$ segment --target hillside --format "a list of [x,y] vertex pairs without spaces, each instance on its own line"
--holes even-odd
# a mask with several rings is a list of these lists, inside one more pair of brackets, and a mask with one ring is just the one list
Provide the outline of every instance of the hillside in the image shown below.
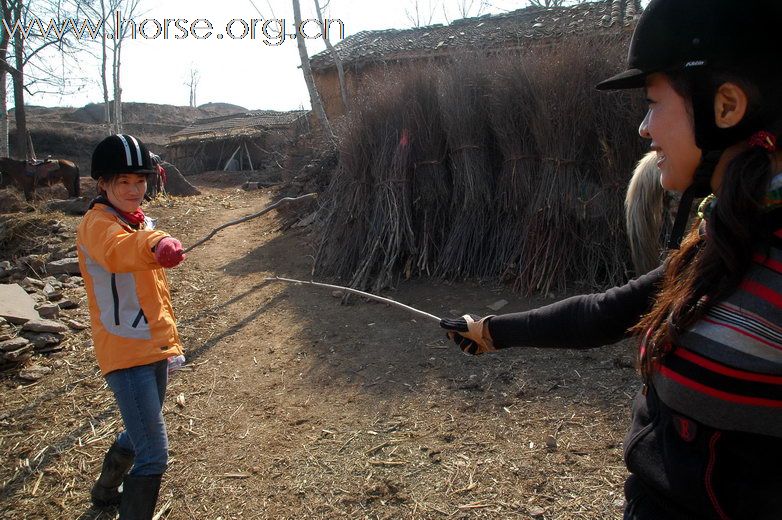
[[[97,143],[107,135],[107,130],[101,123],[103,116],[103,104],[89,104],[82,107],[60,107],[52,108],[33,106],[27,106],[28,125],[37,157],[42,158],[49,156],[73,160],[79,164],[83,172],[88,172],[91,153]],[[124,131],[136,136],[146,143],[152,151],[159,154],[163,153],[168,136],[180,130],[200,118],[226,115],[246,111],[243,107],[225,103],[210,103],[195,107],[154,104],[148,103],[123,103]],[[13,154],[14,124],[13,112],[10,112],[11,144]]]

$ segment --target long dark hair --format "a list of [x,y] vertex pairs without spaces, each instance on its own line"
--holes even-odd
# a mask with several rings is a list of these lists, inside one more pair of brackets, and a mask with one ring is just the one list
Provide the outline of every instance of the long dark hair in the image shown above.
[[[750,266],[753,254],[769,235],[762,222],[761,210],[772,172],[773,155],[761,148],[750,148],[738,154],[728,165],[717,194],[718,201],[703,225],[698,218],[678,249],[669,254],[661,290],[650,313],[643,317],[632,331],[643,336],[639,362],[641,373],[646,381],[652,376],[663,356],[672,349],[678,335],[700,318],[717,302],[735,290]],[[766,89],[744,88],[750,100],[748,111],[752,111],[753,119],[764,122],[764,129],[778,136],[780,116],[775,103],[767,103],[760,92],[774,92]],[[687,89],[679,77],[671,76],[674,90],[689,100]],[[730,80],[742,86],[746,86],[746,81]],[[721,83],[728,80],[720,74]]]

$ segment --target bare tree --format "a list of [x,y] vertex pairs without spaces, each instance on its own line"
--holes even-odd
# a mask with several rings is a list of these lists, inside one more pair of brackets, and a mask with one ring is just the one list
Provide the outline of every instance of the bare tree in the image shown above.
[[[319,0],[314,0],[318,19],[320,24],[325,44],[331,55],[334,60],[337,69],[340,92],[344,110],[346,113],[348,110],[348,100],[347,89],[343,64],[341,58],[332,44],[328,36],[328,29],[324,24],[324,19],[322,15],[322,11]],[[324,6],[325,7],[329,6],[327,2]]]
[[[14,88],[14,110],[16,130],[16,148],[18,157],[28,158],[26,114],[24,104],[24,57],[23,42],[21,32],[17,31],[14,35],[14,39],[15,69],[11,71]],[[14,4],[12,8],[14,19],[18,21],[22,19],[22,1],[18,0]]]
[[[450,23],[452,19],[460,19],[479,16],[491,5],[489,0],[453,0],[447,6],[445,0],[442,5],[443,15],[446,23]],[[449,14],[450,10],[449,5],[455,10],[454,17]]]
[[412,0],[411,6],[405,9],[405,14],[412,27],[417,28],[431,25],[438,5],[438,1],[426,0],[425,4],[422,0]]
[[[322,104],[320,96],[315,86],[310,66],[309,59],[303,35],[299,33],[296,37],[303,75],[308,89],[312,108],[316,115],[326,135],[333,139],[334,135]],[[299,0],[292,0],[294,15],[294,22],[297,29],[301,28],[302,22]]]
[[473,16],[480,16],[489,5],[488,0],[458,0],[456,3],[456,9],[461,18],[465,18]]
[[100,41],[101,51],[101,68],[100,73],[102,90],[104,105],[104,122],[107,133],[111,133],[111,112],[109,100],[108,85],[106,68],[107,62],[107,36],[106,27],[108,18],[114,10],[115,0],[110,0],[109,9],[106,8],[106,0],[100,0],[100,14],[102,22],[101,27],[101,37]]
[[[0,0],[3,18],[3,34],[0,43],[4,55],[0,65],[1,83],[5,86],[6,73],[11,75],[14,92],[14,112],[16,129],[15,144],[16,156],[28,158],[31,149],[29,145],[25,107],[25,93],[52,92],[63,92],[70,83],[70,67],[66,66],[66,58],[74,56],[78,49],[71,36],[76,30],[75,18],[67,16],[70,9],[79,12],[82,0]],[[0,125],[3,151],[8,151],[8,122],[6,117],[5,95],[2,104],[4,119]],[[52,60],[45,53],[51,48],[57,50],[57,60]],[[7,50],[12,45],[13,52],[13,66]],[[38,91],[30,91],[31,85],[37,85]],[[41,22],[48,17],[49,23]],[[61,68],[57,72],[58,61]]]
[[[140,0],[109,0],[114,4],[114,8],[110,15],[116,19],[114,32],[111,36],[112,66],[112,82],[114,99],[113,112],[113,133],[122,133],[123,118],[122,107],[121,70],[121,54],[123,42],[127,39],[129,29],[135,32],[136,28],[133,21],[138,9]],[[120,23],[128,20],[129,23]]]
[[[8,141],[9,131],[8,111],[7,102],[7,75],[10,67],[7,62],[9,39],[9,32],[3,29],[0,33],[0,134],[0,157],[9,157],[9,145]],[[9,8],[7,0],[0,0],[0,6],[3,12],[3,20],[6,21],[6,14]]]
[[[100,20],[100,38],[96,40],[100,47],[100,77],[102,89],[104,109],[104,122],[107,133],[120,133],[122,125],[121,85],[120,81],[121,53],[123,40],[127,37],[129,29],[135,31],[132,20],[138,6],[138,0],[101,0],[97,6],[90,2],[86,4],[85,8],[91,16]],[[110,99],[109,80],[111,74],[111,94],[113,98],[113,105]],[[114,27],[110,33],[108,27]]]
[[196,98],[196,92],[200,77],[198,69],[192,64],[189,73],[189,77],[184,83],[189,89],[189,107],[197,107]]
[[532,6],[543,7],[559,7],[569,3],[578,3],[571,0],[529,0],[529,4]]

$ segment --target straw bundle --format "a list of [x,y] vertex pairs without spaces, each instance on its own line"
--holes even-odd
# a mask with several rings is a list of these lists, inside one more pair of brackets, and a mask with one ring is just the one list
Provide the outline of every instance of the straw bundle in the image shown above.
[[489,84],[483,70],[485,63],[476,63],[475,56],[467,56],[457,61],[445,72],[440,87],[440,95],[444,126],[446,131],[452,180],[452,192],[450,214],[451,227],[440,258],[438,269],[440,275],[452,278],[462,278],[477,275],[485,255],[489,236],[487,232],[490,225],[495,185],[494,173],[490,158],[492,142],[488,120],[488,94]]
[[[478,276],[512,282],[515,289],[527,293],[595,289],[624,281],[629,271],[629,253],[623,225],[623,195],[633,165],[641,154],[641,141],[635,130],[642,113],[637,94],[596,92],[593,85],[616,70],[622,59],[612,41],[567,41],[525,54],[493,57],[466,55],[438,67],[390,73],[385,83],[371,85],[357,102],[341,137],[339,165],[324,198],[315,273],[339,277],[355,288],[378,291],[395,284],[399,278],[431,274],[450,279]],[[594,56],[594,48],[611,49],[602,56]]]

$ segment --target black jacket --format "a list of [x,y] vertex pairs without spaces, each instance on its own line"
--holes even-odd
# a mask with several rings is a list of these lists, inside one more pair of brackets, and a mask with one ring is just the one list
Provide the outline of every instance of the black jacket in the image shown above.
[[[679,413],[663,403],[652,386],[644,386],[636,396],[633,406],[633,422],[624,442],[624,458],[630,473],[625,488],[627,502],[626,519],[754,519],[763,520],[782,519],[782,438],[711,427]],[[488,324],[495,345],[499,348],[522,346],[557,348],[592,348],[623,339],[653,303],[661,283],[663,267],[606,293],[577,296],[531,311],[493,317]]]

